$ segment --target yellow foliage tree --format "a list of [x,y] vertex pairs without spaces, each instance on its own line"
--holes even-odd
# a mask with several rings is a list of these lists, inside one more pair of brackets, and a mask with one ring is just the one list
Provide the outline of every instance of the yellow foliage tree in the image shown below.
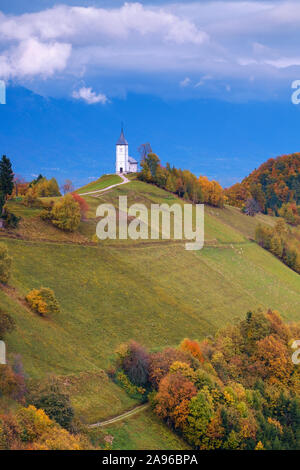
[[68,194],[55,203],[52,210],[52,223],[59,228],[63,230],[72,232],[76,230],[80,223],[81,217],[80,206],[73,198],[70,194]]
[[42,287],[39,289],[34,289],[29,292],[26,297],[26,300],[30,306],[32,310],[36,311],[38,313],[43,316],[50,314],[57,313],[59,312],[59,305],[56,299],[53,291],[48,288]]

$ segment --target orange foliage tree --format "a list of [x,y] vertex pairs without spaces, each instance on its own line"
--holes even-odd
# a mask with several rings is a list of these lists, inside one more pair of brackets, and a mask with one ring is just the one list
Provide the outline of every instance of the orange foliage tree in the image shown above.
[[189,338],[185,338],[181,343],[180,345],[180,349],[184,351],[186,351],[192,354],[192,356],[193,356],[201,362],[204,362],[204,359],[201,350],[200,345],[197,341],[188,339]]
[[74,200],[78,203],[80,208],[81,218],[86,218],[87,213],[89,209],[89,206],[85,199],[76,193],[72,193],[72,196]]
[[185,363],[191,366],[193,362],[193,356],[189,352],[180,350],[173,348],[166,348],[165,350],[150,354],[149,371],[149,380],[154,388],[158,388],[158,386],[163,377],[167,375],[171,366],[175,362],[180,362]]
[[169,424],[173,423],[176,428],[183,428],[189,412],[189,403],[192,397],[197,394],[197,390],[193,383],[179,372],[169,374],[161,380],[158,392],[155,398],[156,403],[155,408],[156,413],[163,418],[166,418]]

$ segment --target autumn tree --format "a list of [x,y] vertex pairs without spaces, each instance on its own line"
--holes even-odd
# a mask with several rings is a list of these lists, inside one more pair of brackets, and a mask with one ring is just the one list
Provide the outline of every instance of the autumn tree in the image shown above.
[[89,208],[89,206],[85,199],[76,193],[73,193],[71,194],[74,200],[74,201],[78,203],[80,208],[81,218],[84,219],[86,218]]
[[0,387],[1,395],[16,400],[19,396],[23,396],[24,388],[24,378],[20,375],[15,373],[13,369],[9,364],[5,365],[1,364],[0,367]]
[[58,184],[55,178],[50,178],[52,179],[48,180],[44,177],[41,176],[32,186],[34,193],[39,197],[52,197],[61,196],[61,193],[60,193]]
[[254,356],[255,360],[255,366],[263,379],[267,379],[271,383],[284,384],[288,383],[293,367],[292,361],[287,349],[281,341],[272,335],[270,335],[263,338],[257,342],[257,347]]
[[52,218],[51,220],[54,225],[63,230],[72,232],[76,230],[80,224],[81,216],[80,207],[79,205],[70,194],[68,194],[56,202],[55,203],[52,210]]
[[29,187],[24,196],[23,200],[23,204],[28,207],[34,207],[40,204],[39,200],[36,193],[34,191],[32,187]]
[[148,153],[148,154],[144,156],[143,160],[141,161],[142,173],[141,171],[143,178],[147,181],[150,175],[151,180],[155,181],[156,173],[158,167],[160,163],[159,157],[156,154],[152,153]]
[[155,406],[155,411],[158,415],[167,420],[169,424],[173,424],[175,428],[183,428],[187,419],[189,411],[189,405],[191,398],[197,394],[196,388],[191,381],[186,378],[179,372],[175,372],[177,373],[169,374],[160,381],[158,393],[155,398],[156,405]]
[[72,181],[70,179],[66,179],[63,185],[62,184],[62,189],[64,194],[71,192],[75,191],[74,190],[74,187]]
[[123,369],[128,376],[131,382],[135,385],[139,386],[143,386],[147,385],[148,381],[149,373],[149,355],[145,348],[144,348],[139,344],[132,340],[127,346],[127,351],[125,355],[120,359],[120,364]]
[[27,294],[26,299],[31,309],[43,316],[51,315],[52,314],[59,313],[60,309],[59,304],[57,300],[53,291],[48,288],[42,287],[39,289],[33,289]]
[[150,143],[144,143],[146,144],[142,144],[138,147],[138,151],[140,155],[142,161],[143,160],[147,157],[148,154],[152,153],[152,149]]
[[253,198],[250,198],[246,200],[244,210],[245,214],[249,216],[254,216],[258,213],[261,212],[261,208],[258,202]]
[[255,350],[256,346],[256,342],[266,337],[270,332],[270,326],[268,321],[263,312],[253,312],[249,311],[247,314],[246,319],[240,322],[240,328],[241,334],[244,340],[244,350],[249,354]]
[[224,196],[222,187],[215,181],[209,181],[207,177],[203,176],[199,176],[199,181],[201,188],[202,192],[204,201],[205,203],[210,204],[217,207],[223,207],[224,205]]
[[190,353],[173,348],[166,348],[165,350],[157,352],[150,354],[149,373],[149,379],[151,383],[154,388],[158,388],[159,384],[163,377],[167,375],[172,364],[177,361],[188,364],[189,366],[193,366],[193,358]]
[[15,195],[17,197],[24,194],[24,190],[25,192],[28,186],[28,183],[26,183],[24,178],[20,175],[14,175],[14,181],[13,179],[14,186],[14,190],[13,195]]
[[190,338],[185,338],[180,344],[180,348],[182,351],[186,351],[188,352],[193,356],[200,362],[204,362],[204,359],[201,350],[200,345],[197,341],[193,340],[188,339]]

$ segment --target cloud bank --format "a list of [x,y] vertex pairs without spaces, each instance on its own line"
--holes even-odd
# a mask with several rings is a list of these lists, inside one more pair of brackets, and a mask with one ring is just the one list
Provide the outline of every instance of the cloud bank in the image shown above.
[[300,77],[300,53],[297,48],[300,37],[300,10],[296,1],[228,1],[222,0],[172,4],[168,3],[152,6],[139,3],[127,3],[117,8],[74,7],[62,5],[38,12],[12,16],[0,12],[0,78],[25,83],[35,80],[47,82],[59,79],[68,84],[70,91],[82,77],[96,89],[95,83],[101,82],[101,93],[97,95],[90,87],[84,87],[77,92],[79,97],[90,103],[104,103],[107,94],[111,95],[130,90],[151,92],[163,94],[171,91],[179,96],[198,96],[202,94],[207,96],[234,95],[241,98],[245,96],[256,97],[265,95],[275,97],[291,81]]

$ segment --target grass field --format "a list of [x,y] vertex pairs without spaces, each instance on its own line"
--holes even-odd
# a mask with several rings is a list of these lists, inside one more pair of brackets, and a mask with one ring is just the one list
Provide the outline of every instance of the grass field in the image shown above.
[[80,188],[75,191],[79,194],[91,191],[94,191],[106,188],[106,187],[122,182],[122,178],[120,176],[113,174],[107,174],[109,175],[104,175],[99,178],[98,180],[91,182],[88,184]]
[[[13,259],[13,273],[10,284],[18,290],[10,297],[0,290],[0,308],[13,315],[18,329],[7,337],[9,357],[16,353],[21,354],[27,374],[35,380],[54,373],[66,378],[77,415],[87,422],[93,422],[119,414],[135,405],[135,401],[129,398],[124,391],[111,382],[103,372],[110,365],[116,345],[133,338],[153,350],[168,345],[177,345],[185,336],[200,339],[227,323],[243,317],[248,310],[260,307],[277,309],[286,320],[299,320],[300,302],[300,277],[269,253],[251,241],[259,218],[265,223],[272,225],[275,221],[270,217],[249,218],[230,206],[223,209],[205,208],[205,231],[206,247],[198,252],[186,251],[182,242],[117,241],[92,245],[88,243],[95,231],[95,208],[102,201],[116,203],[118,195],[127,195],[129,203],[143,201],[147,206],[152,202],[180,202],[176,197],[156,187],[134,181],[112,190],[98,198],[86,197],[90,204],[89,221],[83,224],[75,238],[51,227],[51,242],[41,241],[35,234],[42,229],[36,223],[36,216],[19,204],[19,211],[26,210],[23,221],[27,223],[27,239],[4,238]],[[147,411],[123,424],[111,426],[118,448],[179,448],[182,443]],[[44,319],[29,311],[13,297],[23,297],[30,289],[42,286],[50,287],[54,290],[61,306],[61,312],[50,319]],[[46,237],[47,225],[43,225]],[[165,437],[157,437],[160,431]]]
[[109,434],[114,436],[113,449],[124,450],[137,450],[141,449],[154,450],[182,450],[189,449],[188,444],[182,440],[179,436],[173,433],[160,419],[155,416],[151,410],[147,409],[121,422],[101,428],[92,429],[89,434],[94,443],[103,446],[103,438]]

